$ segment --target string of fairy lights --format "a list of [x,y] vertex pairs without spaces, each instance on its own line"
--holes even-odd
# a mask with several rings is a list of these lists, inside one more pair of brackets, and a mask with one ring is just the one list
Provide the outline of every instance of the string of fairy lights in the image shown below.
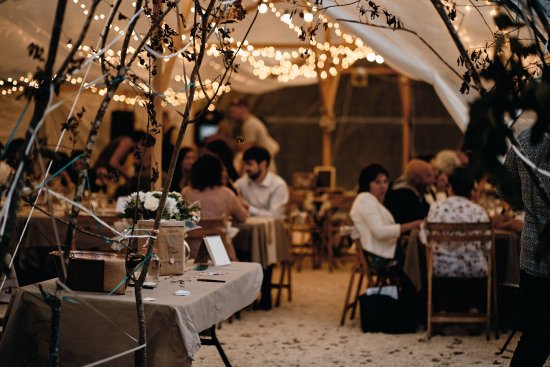
[[[350,67],[356,61],[365,57],[369,62],[383,63],[384,59],[363,43],[361,39],[343,31],[339,24],[330,20],[321,13],[314,15],[317,11],[316,7],[308,1],[302,16],[290,17],[290,11],[281,9],[273,2],[262,0],[258,5],[259,14],[265,15],[270,12],[299,36],[303,32],[296,20],[301,21],[304,28],[310,25],[316,18],[334,39],[333,43],[318,41],[314,36],[302,46],[294,49],[279,49],[273,46],[263,47],[255,47],[247,41],[234,43],[233,38],[229,38],[233,51],[237,53],[237,60],[250,65],[253,74],[261,80],[272,78],[284,83],[301,77],[326,79]],[[0,93],[5,96],[14,93],[23,92],[26,86],[38,87],[31,73],[16,77],[10,77],[0,81]],[[182,74],[174,74],[171,79],[181,86],[177,91],[170,87],[162,93],[164,101],[176,107],[187,102],[185,79]],[[102,78],[89,82],[84,81],[80,76],[66,75],[66,83],[89,90],[102,96],[108,91],[102,83]],[[205,79],[203,83],[206,88],[197,90],[195,100],[213,96],[216,91],[220,94],[231,90],[229,85],[220,86],[218,81]],[[134,96],[123,92],[115,95],[112,100],[120,103],[145,105],[146,101],[138,95]],[[118,65],[121,52],[108,49],[103,56],[111,65]],[[79,46],[78,53],[80,57],[90,58],[95,56],[95,51],[89,46],[84,44]],[[206,54],[214,59],[224,57],[214,44],[206,44]],[[147,94],[150,90],[148,83],[128,80],[129,85]],[[84,15],[89,15],[89,10],[82,0],[72,0],[73,4],[81,9]],[[113,22],[110,29],[124,36],[124,28]],[[100,12],[93,17],[94,22],[104,20],[107,16]],[[132,55],[137,51],[130,45],[127,52]],[[181,37],[182,42],[191,41],[184,33]],[[70,43],[66,43],[67,50],[74,46]],[[137,67],[143,68],[148,66],[137,63]],[[183,56],[179,53],[176,57],[183,61]],[[138,42],[138,36],[134,34],[133,39]]]

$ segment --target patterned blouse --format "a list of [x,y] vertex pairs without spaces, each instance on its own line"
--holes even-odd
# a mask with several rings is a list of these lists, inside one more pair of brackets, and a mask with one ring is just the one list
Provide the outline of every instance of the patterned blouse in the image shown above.
[[[434,275],[438,277],[484,277],[487,273],[487,260],[485,256],[485,252],[480,242],[474,242],[461,245],[451,245],[447,243],[437,243],[433,244],[433,249]],[[464,197],[458,196],[451,196],[444,201],[433,204],[430,209],[427,219],[428,222],[441,223],[466,223],[489,222],[489,218],[486,212],[483,208]]]

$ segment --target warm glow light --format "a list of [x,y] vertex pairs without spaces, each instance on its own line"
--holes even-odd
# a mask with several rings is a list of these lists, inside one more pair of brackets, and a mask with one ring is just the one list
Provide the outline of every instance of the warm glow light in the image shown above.
[[309,23],[310,22],[313,20],[313,14],[308,12],[305,12],[303,16],[304,21]]
[[287,24],[290,24],[291,20],[291,17],[289,13],[286,13],[282,15],[280,19],[282,19],[280,20]]
[[259,13],[264,14],[268,11],[268,7],[265,3],[261,3],[258,7],[258,9]]

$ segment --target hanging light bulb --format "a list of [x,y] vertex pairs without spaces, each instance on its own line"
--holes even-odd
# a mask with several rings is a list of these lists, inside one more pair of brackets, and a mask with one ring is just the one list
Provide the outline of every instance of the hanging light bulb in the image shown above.
[[308,23],[312,21],[313,19],[313,14],[308,12],[305,12],[303,15],[303,17],[304,21]]
[[259,13],[264,14],[268,11],[268,7],[265,3],[261,3],[258,7],[258,9]]
[[291,20],[291,17],[289,13],[286,13],[282,15],[280,19],[281,19],[281,21],[287,24],[290,24]]

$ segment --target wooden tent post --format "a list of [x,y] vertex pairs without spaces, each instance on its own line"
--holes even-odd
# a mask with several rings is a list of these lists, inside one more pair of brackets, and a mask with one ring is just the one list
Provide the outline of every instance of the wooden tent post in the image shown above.
[[320,124],[323,132],[322,141],[323,142],[322,149],[322,164],[326,166],[332,165],[332,138],[331,134],[335,127],[334,114],[334,104],[340,79],[340,72],[335,76],[328,74],[326,79],[319,78],[319,84],[321,100],[322,115]]
[[[341,63],[335,65],[330,62],[331,56],[329,51],[324,51],[326,57],[326,61],[321,68],[317,67],[317,72],[319,84],[321,101],[321,116],[320,125],[323,132],[322,143],[322,164],[325,166],[332,166],[332,132],[335,128],[334,105],[342,70]],[[328,30],[325,34],[325,42],[331,43],[331,34]],[[337,72],[336,75],[331,75],[330,70],[331,66],[335,68]],[[316,59],[319,60],[322,53],[316,50]],[[325,73],[325,79],[320,75]]]
[[408,162],[411,158],[411,81],[407,77],[400,75],[398,81],[401,100],[402,112],[402,167],[404,168]]

